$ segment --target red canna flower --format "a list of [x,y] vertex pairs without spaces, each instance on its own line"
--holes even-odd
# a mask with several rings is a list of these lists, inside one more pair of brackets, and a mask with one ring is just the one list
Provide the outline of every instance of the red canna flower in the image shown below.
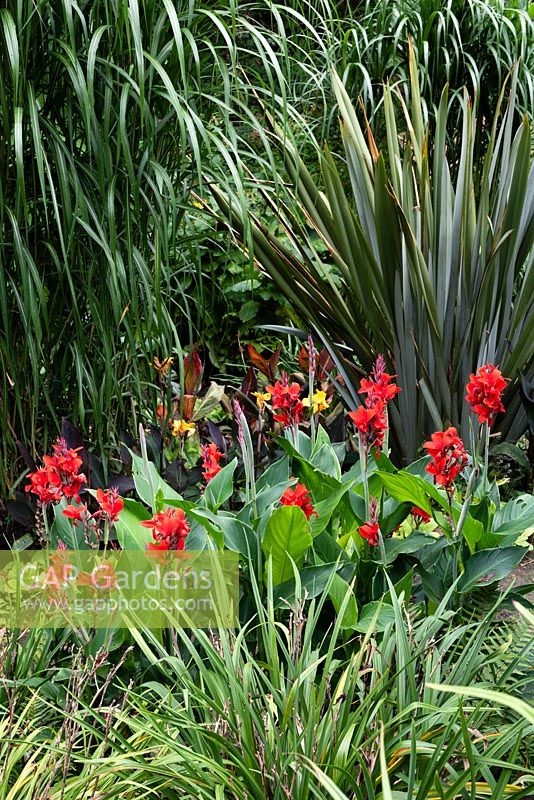
[[44,455],[43,460],[46,466],[51,466],[66,474],[75,475],[78,471],[82,464],[82,459],[77,453],[83,448],[69,449],[65,440],[60,438],[54,446],[53,444],[54,456]]
[[190,531],[190,527],[185,517],[185,512],[181,509],[168,508],[164,511],[156,513],[151,520],[141,522],[142,526],[152,529],[152,533],[154,540],[147,548],[151,550],[184,550],[185,546],[185,540]]
[[431,462],[427,465],[426,470],[429,474],[433,475],[435,483],[443,486],[449,490],[458,474],[463,470],[467,463],[468,459],[463,443],[454,427],[449,427],[446,431],[433,433],[430,441],[425,442],[423,446],[431,457]]
[[498,368],[489,363],[480,367],[475,375],[471,373],[467,388],[466,399],[470,406],[473,413],[477,414],[479,423],[486,423],[491,427],[497,414],[505,410],[501,398],[507,382]]
[[287,373],[282,372],[280,380],[275,382],[274,385],[266,385],[266,391],[270,393],[273,412],[274,419],[280,423],[284,428],[293,425],[297,425],[303,420],[304,407],[300,399],[301,386],[296,382],[289,384]]
[[411,507],[411,513],[417,523],[420,524],[422,523],[425,524],[431,521],[431,515],[426,512],[418,507]]
[[359,527],[359,533],[370,545],[374,547],[378,545],[379,541],[379,527],[378,522],[368,522]]
[[218,449],[216,443],[211,443],[208,445],[202,445],[201,448],[202,460],[203,476],[206,483],[210,481],[220,472],[222,468],[218,463],[226,455]]
[[349,412],[349,416],[354,423],[360,435],[361,447],[367,449],[375,448],[376,457],[383,444],[385,433],[388,429],[387,410],[387,403],[395,397],[400,390],[392,381],[395,376],[385,372],[385,361],[383,356],[379,354],[369,378],[361,379],[359,393],[366,395],[365,404],[361,406],[354,412]]
[[372,407],[361,406],[354,412],[349,412],[348,416],[351,418],[360,434],[362,441],[362,446],[370,448],[375,448],[377,452],[382,446],[385,432],[388,427],[384,403],[378,399]]
[[367,435],[371,429],[373,420],[376,417],[378,409],[373,407],[369,408],[362,405],[354,412],[349,412],[348,416],[351,418],[359,432]]
[[379,355],[377,358],[369,379],[364,378],[361,380],[359,394],[367,394],[366,406],[372,407],[377,400],[386,403],[393,399],[401,391],[399,387],[391,381],[397,376],[391,375],[385,372],[385,361],[383,356]]
[[60,477],[56,472],[45,467],[41,467],[29,475],[30,483],[26,486],[26,490],[36,494],[40,502],[44,504],[61,502],[62,494],[62,485]]
[[308,521],[313,515],[318,516],[318,513],[314,510],[309,493],[309,491],[305,485],[297,482],[294,489],[290,487],[286,489],[280,499],[280,504],[287,506],[299,506],[305,514]]
[[124,506],[124,501],[119,496],[118,489],[113,488],[107,491],[100,489],[96,490],[96,498],[102,512],[107,516],[110,523],[114,523],[118,521],[120,512],[121,512]]
[[53,447],[54,452],[52,456],[47,455],[43,457],[44,466],[29,475],[29,483],[25,488],[36,495],[42,504],[57,503],[64,497],[68,499],[74,498],[79,504],[80,500],[79,494],[86,481],[86,476],[78,472],[83,462],[78,453],[81,448],[69,449],[64,439],[59,439]]
[[169,551],[169,543],[165,540],[159,540],[161,541],[151,542],[148,545],[148,550],[155,551]]
[[63,515],[68,518],[73,520],[82,522],[84,521],[84,517],[88,512],[86,504],[74,505],[69,504],[63,511]]

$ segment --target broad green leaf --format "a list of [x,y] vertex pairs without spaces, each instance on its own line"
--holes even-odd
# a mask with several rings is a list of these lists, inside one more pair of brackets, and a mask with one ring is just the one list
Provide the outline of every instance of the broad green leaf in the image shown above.
[[394,624],[395,620],[395,615],[394,610],[391,605],[380,601],[374,601],[367,604],[361,608],[358,622],[354,626],[355,630],[366,633],[369,627],[374,623],[374,629],[378,632],[383,632],[388,625]]
[[274,484],[270,486],[265,486],[262,490],[258,492],[256,499],[256,504],[257,516],[260,517],[265,513],[271,505],[279,503],[281,497],[286,489],[296,482],[294,481],[290,481],[288,480],[279,484]]
[[241,307],[239,311],[239,316],[240,320],[244,323],[256,318],[260,307],[260,305],[257,301],[251,300],[247,300]]
[[134,480],[136,491],[140,499],[155,512],[157,509],[158,499],[169,498],[169,499],[182,500],[181,495],[177,492],[160,476],[154,463],[139,456],[130,450],[130,454],[132,458],[132,473]]
[[353,562],[348,561],[348,557],[345,551],[327,531],[323,531],[313,539],[313,543],[314,553],[318,556],[321,561],[328,563],[340,560],[347,560],[353,569],[354,567]]
[[[220,520],[224,518],[222,512],[218,514],[203,506],[184,500],[164,500],[164,505],[169,505],[175,508],[180,508],[184,510],[189,521],[193,521],[201,525],[212,540],[211,546],[221,549],[224,547],[223,527]],[[189,549],[195,549],[191,544],[191,535],[189,535],[187,540],[189,543]],[[203,537],[203,547],[197,549],[204,549],[205,541]],[[229,516],[234,519],[233,515]]]
[[[413,584],[413,577],[414,571],[413,568],[405,572],[407,573],[394,584],[394,592],[397,598],[400,598],[402,594],[405,602],[403,603],[408,604],[410,600]],[[383,602],[389,604],[393,604],[391,591],[387,591],[383,597]]]
[[266,487],[280,484],[289,481],[289,460],[286,455],[270,464],[268,468],[263,472],[256,482],[257,491],[259,492]]
[[331,518],[347,491],[351,488],[351,484],[347,483],[342,485],[323,500],[315,504],[314,508],[318,516],[312,516],[310,522],[312,535],[314,538],[326,528],[329,523]]
[[33,537],[29,534],[25,534],[18,538],[13,542],[12,549],[15,550],[22,550],[27,549],[32,547],[34,543]]
[[109,653],[119,649],[123,646],[126,631],[122,628],[97,628],[93,633],[87,647],[88,652],[95,658],[103,651]]
[[272,574],[273,584],[277,585],[289,580],[293,575],[292,559],[298,567],[302,564],[304,555],[312,543],[312,539],[308,522],[304,513],[301,509],[295,506],[283,506],[273,512],[267,524],[265,535],[262,542],[262,548],[267,559],[270,555],[272,559]]
[[196,404],[194,412],[191,418],[191,421],[195,422],[203,419],[209,415],[220,403],[223,397],[225,387],[212,381],[204,397]]
[[525,450],[510,442],[503,442],[496,445],[491,448],[491,455],[503,455],[513,460],[522,467],[527,470],[531,469],[529,459]]
[[88,548],[85,538],[83,527],[81,524],[74,524],[74,522],[63,515],[63,511],[67,504],[66,498],[63,498],[60,503],[54,506],[54,520],[50,528],[49,534],[50,540],[50,546],[56,549],[60,540],[70,550],[84,550]]
[[396,559],[398,555],[405,554],[411,554],[417,557],[421,550],[436,543],[436,537],[423,535],[425,534],[415,532],[405,538],[395,537],[388,538],[384,542],[388,565]]
[[465,565],[465,570],[460,579],[458,586],[458,591],[464,593],[472,590],[477,587],[482,587],[500,580],[508,575],[520,562],[526,553],[527,549],[516,547],[503,547],[479,551],[469,558]]
[[304,432],[299,430],[298,433],[296,447],[292,438],[292,434],[287,430],[285,436],[273,436],[274,440],[278,443],[289,457],[299,457],[308,461],[312,453],[312,443],[310,437],[305,434]]
[[217,549],[212,537],[209,533],[205,521],[198,518],[192,518],[190,532],[186,539],[185,550],[198,551],[209,549],[212,550]]
[[425,456],[418,459],[405,467],[404,471],[409,473],[424,480],[429,483],[432,482],[432,478],[426,471],[426,467],[430,462],[430,456]]
[[403,471],[394,474],[384,473],[375,473],[374,478],[380,481],[390,496],[401,502],[408,502],[430,513],[431,506],[430,505],[429,496],[434,497],[442,506],[444,501],[434,487],[422,479]]
[[[387,498],[382,505],[382,510],[380,518],[380,526],[381,530],[385,536],[394,531],[401,526],[401,530],[408,531],[415,526],[411,516],[411,511],[412,505],[409,503],[398,503],[395,499]],[[402,525],[406,520],[406,525]]]
[[315,500],[318,502],[328,499],[332,493],[339,490],[341,483],[331,476],[322,472],[308,462],[302,459],[295,459],[294,464],[294,473],[300,482],[304,484],[312,494]]
[[237,458],[234,458],[231,462],[224,467],[209,482],[206,487],[204,495],[206,506],[213,511],[217,509],[232,496],[233,490],[233,478],[235,470],[237,466]]
[[[514,545],[518,547],[526,546],[527,542],[521,544],[517,533],[505,533],[489,531],[484,531],[477,543],[477,548],[479,551],[497,548],[510,547]],[[526,531],[527,537],[529,533],[529,528]],[[534,533],[534,528],[532,528],[530,532]]]
[[473,554],[477,548],[477,543],[480,543],[484,534],[484,526],[480,521],[467,514],[461,533],[467,543],[471,554]]
[[314,446],[313,444],[312,457],[316,454],[319,449],[325,444],[331,446],[331,441],[329,436],[326,430],[323,425],[319,424],[316,431]]
[[437,605],[439,605],[445,594],[446,588],[444,582],[440,576],[433,573],[433,571],[420,567],[419,572],[421,579],[423,590],[425,594],[431,601]]
[[451,542],[445,535],[441,535],[439,538],[435,539],[433,543],[426,547],[418,555],[418,559],[422,567],[426,570],[430,570],[438,560],[443,550],[449,546]]
[[341,624],[341,629],[354,629],[358,620],[358,608],[356,598],[348,582],[338,574],[334,574],[328,595],[337,613],[339,614],[346,597],[350,591],[350,595],[348,601],[345,607]]
[[219,511],[215,513],[207,509],[196,506],[189,512],[192,519],[199,521],[208,531],[219,548],[225,547],[230,550],[241,553],[246,557],[251,557],[254,563],[257,556],[256,534],[253,529],[244,522],[240,520],[232,513]]
[[[303,568],[300,572],[301,598],[313,598],[321,594],[328,584],[332,576],[336,571],[338,565],[334,563]],[[275,587],[276,607],[285,606],[287,602],[295,602],[296,582],[294,578],[276,587]]]
[[227,549],[243,554],[246,558],[250,557],[255,564],[257,556],[256,547],[256,534],[252,528],[236,518],[230,517],[225,517],[220,512],[217,516],[217,522],[220,526],[224,536],[224,544]]
[[118,521],[114,524],[120,546],[125,550],[145,550],[147,546],[153,539],[150,529],[141,526],[140,522],[151,518],[144,505],[134,500],[128,498],[124,500],[124,507],[120,512]]
[[505,544],[526,544],[529,537],[534,531],[534,497],[530,495],[523,495],[510,501],[500,508],[494,515],[492,526],[492,532],[486,532],[485,537],[489,539],[494,533],[497,545],[499,539]]
[[318,450],[312,454],[310,461],[320,472],[327,474],[339,481],[341,478],[341,467],[334,449],[329,443],[325,443],[320,446]]

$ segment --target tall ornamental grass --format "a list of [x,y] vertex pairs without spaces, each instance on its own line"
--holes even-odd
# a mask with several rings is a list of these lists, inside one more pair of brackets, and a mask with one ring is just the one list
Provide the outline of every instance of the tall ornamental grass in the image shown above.
[[102,448],[131,420],[151,378],[149,366],[153,356],[178,352],[202,331],[203,310],[195,300],[202,294],[202,273],[195,232],[185,217],[191,187],[197,182],[203,158],[211,151],[209,126],[223,124],[234,94],[238,103],[235,29],[236,9],[186,2],[60,2],[8,0],[0,11],[0,368],[0,484],[13,472],[14,442],[16,436],[29,446],[57,433],[61,415],[70,414]]
[[444,602],[430,618],[414,620],[392,590],[391,621],[378,633],[371,619],[365,633],[343,643],[339,627],[349,595],[345,598],[337,623],[325,631],[322,622],[327,593],[308,603],[295,602],[284,614],[273,611],[272,595],[265,608],[259,600],[255,617],[237,631],[173,631],[171,638],[141,630],[132,630],[136,648],[129,662],[139,666],[135,681],[127,679],[120,666],[98,672],[92,659],[75,659],[70,670],[57,671],[54,681],[39,674],[40,691],[31,695],[23,680],[7,681],[11,703],[3,704],[0,728],[1,800],[65,800],[155,797],[165,800],[262,799],[283,800],[452,800],[459,798],[523,798],[531,796],[534,776],[531,768],[534,714],[527,700],[532,649],[530,635],[523,649],[511,648],[507,634],[517,631],[512,624],[499,641],[492,612],[474,624],[450,619]]

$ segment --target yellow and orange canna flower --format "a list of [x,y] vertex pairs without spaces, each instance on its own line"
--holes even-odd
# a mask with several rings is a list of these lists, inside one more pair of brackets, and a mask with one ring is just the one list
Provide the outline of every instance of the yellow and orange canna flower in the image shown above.
[[[313,406],[313,415],[328,409],[329,404],[326,398],[326,391],[317,390],[312,396]],[[310,407],[310,400],[309,396],[302,399],[302,404],[306,407]]]
[[173,357],[168,357],[160,362],[158,358],[154,356],[153,364],[160,377],[165,377],[171,367],[173,363]]
[[181,436],[188,437],[194,434],[196,428],[195,423],[187,422],[182,419],[177,420],[173,420],[170,426],[170,431],[172,435],[176,437]]
[[268,392],[252,392],[252,394],[256,399],[256,403],[260,411],[262,411],[265,405],[271,398],[271,394]]

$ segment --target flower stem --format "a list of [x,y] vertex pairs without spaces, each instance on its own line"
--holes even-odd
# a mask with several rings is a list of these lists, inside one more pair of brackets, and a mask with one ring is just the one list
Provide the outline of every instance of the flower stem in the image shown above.
[[[457,530],[455,526],[453,514],[453,507],[452,492],[447,490],[447,496],[449,508],[449,517],[452,533],[452,546],[453,550],[452,555],[452,583],[455,584],[458,576],[458,543]],[[453,596],[453,606],[456,606],[457,600],[457,593],[455,588]]]
[[479,436],[473,458],[473,467],[467,483],[465,494],[457,525],[454,524],[454,520],[452,508],[452,498],[449,494],[449,499],[451,518],[453,533],[453,582],[455,582],[458,576],[458,558],[463,528],[467,517],[470,501],[473,494],[474,483],[478,473],[478,464],[480,444],[480,438]]
[[366,443],[362,439],[361,433],[358,435],[359,449],[359,453],[361,465],[362,479],[364,491],[365,513],[365,520],[369,519],[369,507],[370,503],[369,496],[368,475],[367,470],[368,464]]
[[452,499],[450,500],[451,506],[451,519],[453,526],[454,537],[459,540],[467,516],[469,503],[472,496],[475,479],[478,473],[478,464],[480,453],[480,437],[479,435],[473,457],[473,467],[467,483],[465,495],[457,526],[454,525],[454,519],[452,515]]
[[109,541],[109,535],[110,529],[109,520],[106,516],[104,524],[104,554],[107,550]]
[[36,519],[36,524],[41,546],[44,549],[47,544],[49,544],[50,539],[46,504],[42,503],[38,500]]
[[310,416],[310,432],[312,447],[313,448],[315,444],[316,426],[315,416],[313,412],[313,400],[315,371],[315,352],[311,333],[308,337],[308,346],[309,364],[308,383],[309,406]]
[[489,474],[489,457],[490,435],[490,426],[486,421],[485,428],[485,435],[484,458],[484,492],[489,491],[490,487]]
[[293,422],[290,429],[291,433],[292,443],[296,451],[297,449],[298,452],[298,426],[296,422]]

